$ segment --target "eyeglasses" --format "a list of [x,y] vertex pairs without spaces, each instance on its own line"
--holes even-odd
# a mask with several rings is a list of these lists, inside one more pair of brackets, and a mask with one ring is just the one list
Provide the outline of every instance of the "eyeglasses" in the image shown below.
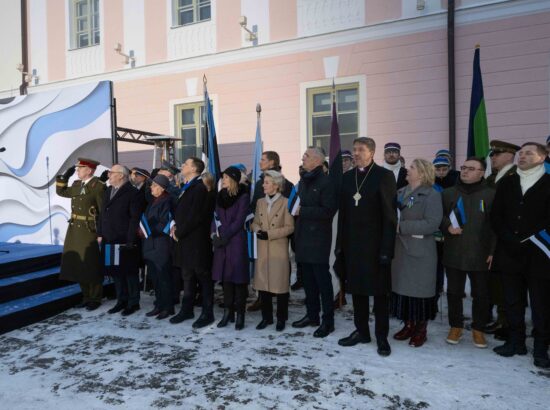
[[462,166],[460,168],[461,171],[471,171],[469,172],[478,171],[484,171],[484,170],[472,167]]

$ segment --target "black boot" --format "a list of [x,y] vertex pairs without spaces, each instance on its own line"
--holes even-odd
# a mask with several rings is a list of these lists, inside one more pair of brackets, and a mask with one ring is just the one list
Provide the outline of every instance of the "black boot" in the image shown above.
[[277,320],[276,327],[276,331],[283,331],[285,328],[285,321],[283,320]]
[[183,308],[178,314],[172,317],[169,321],[173,324],[177,324],[182,322],[186,320],[194,318],[194,313],[191,311],[185,311]]
[[220,322],[217,325],[218,328],[226,327],[229,322],[234,322],[234,311],[230,309],[224,309],[224,313],[222,318]]
[[235,329],[238,330],[242,330],[244,327],[245,318],[245,314],[244,311],[237,313],[235,324]]
[[360,333],[358,332],[360,331],[355,330],[355,331],[351,333],[348,337],[343,338],[338,341],[338,344],[345,347],[354,346],[360,343],[370,343],[371,339],[370,335],[365,336]]
[[123,310],[127,307],[127,304],[122,302],[117,302],[116,305],[107,311],[108,314],[112,314],[117,313]]
[[146,313],[146,316],[149,317],[153,317],[158,315],[162,312],[161,311],[159,308],[155,307],[154,309]]
[[292,327],[297,328],[304,328],[310,326],[319,326],[321,322],[317,319],[318,320],[310,320],[308,316],[306,315],[301,319],[292,323]]
[[256,327],[257,330],[261,330],[266,328],[268,326],[272,324],[273,324],[273,320],[268,320],[262,319],[262,320]]
[[534,343],[534,352],[533,350],[534,366],[545,369],[550,369],[550,359],[548,353],[548,345],[545,341],[535,338]]
[[499,355],[505,357],[511,357],[515,355],[527,355],[527,349],[524,341],[518,341],[511,339],[500,346],[494,348],[493,351]]
[[391,348],[388,341],[386,337],[377,337],[377,353],[381,356],[385,357],[390,355],[391,353]]
[[206,311],[203,310],[199,318],[193,323],[192,327],[196,329],[201,328],[202,328],[209,325],[214,322],[214,317],[212,312]]
[[314,337],[319,338],[323,338],[327,336],[334,331],[334,323],[322,322],[320,326],[315,331],[313,335]]

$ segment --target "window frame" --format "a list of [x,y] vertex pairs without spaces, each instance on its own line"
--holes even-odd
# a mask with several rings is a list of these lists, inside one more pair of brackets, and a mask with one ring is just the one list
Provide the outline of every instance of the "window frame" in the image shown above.
[[[81,49],[89,47],[99,46],[101,43],[101,31],[100,20],[101,0],[70,0],[69,6],[70,26],[70,49]],[[77,16],[77,11],[79,3],[85,3],[87,11],[86,15]],[[79,38],[80,35],[88,35],[88,44],[84,45],[80,45]],[[86,21],[87,28],[83,30],[78,30],[79,21]],[[93,20],[97,20],[95,26]],[[96,40],[96,33],[97,35],[97,43]]]
[[[172,28],[176,28],[189,26],[195,24],[211,21],[212,19],[212,0],[192,0],[190,5],[179,7],[179,0],[172,0]],[[182,24],[179,20],[180,10],[190,11],[191,9],[193,12],[193,21],[188,23]],[[210,7],[210,17],[207,19],[200,19],[200,13],[201,9],[206,7]]]
[[[174,111],[174,135],[180,139],[176,143],[176,159],[181,162],[187,158],[183,158],[183,153],[184,147],[190,147],[193,145],[184,145],[183,136],[183,129],[195,129],[195,152],[194,156],[198,156],[200,159],[202,148],[202,135],[204,131],[204,123],[203,119],[204,105],[204,100],[201,101],[189,102],[175,104],[173,107]],[[194,109],[194,118],[195,120],[193,126],[183,124],[183,111],[187,109]]]
[[[342,134],[355,134],[355,138],[361,135],[361,123],[360,118],[362,110],[361,99],[361,83],[357,81],[336,84],[335,87],[336,97],[337,115],[355,113],[357,116],[357,127],[355,132],[349,132],[343,133],[340,129],[340,136],[342,140]],[[330,108],[328,111],[314,112],[314,96],[321,94],[332,93],[332,85],[322,85],[320,86],[306,88],[306,105],[307,129],[306,140],[307,146],[317,146],[314,144],[313,125],[313,118],[328,117],[332,117],[332,97],[331,95]],[[338,92],[345,90],[356,90],[357,100],[357,106],[355,110],[339,110]],[[328,146],[330,146],[330,132],[326,135],[314,136],[317,137],[328,137]],[[343,145],[342,149],[349,149],[349,147],[344,147]]]

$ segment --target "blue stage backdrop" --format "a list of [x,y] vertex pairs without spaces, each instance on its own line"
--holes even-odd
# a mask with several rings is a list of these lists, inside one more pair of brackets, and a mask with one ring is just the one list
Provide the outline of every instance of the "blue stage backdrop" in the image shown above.
[[[70,210],[70,200],[58,197],[55,192],[55,176],[63,172],[80,157],[95,158],[108,168],[112,164],[111,82],[106,81],[56,90],[30,94],[0,101],[0,149],[5,148],[0,154],[0,242],[16,242],[51,244],[62,244],[65,236]],[[102,167],[96,171],[96,175],[101,174]]]

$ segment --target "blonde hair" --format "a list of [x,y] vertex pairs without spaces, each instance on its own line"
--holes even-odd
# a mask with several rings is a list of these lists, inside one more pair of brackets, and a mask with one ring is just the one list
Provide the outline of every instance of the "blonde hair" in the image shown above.
[[417,170],[421,180],[422,185],[432,186],[435,181],[435,168],[432,163],[424,159],[416,158],[412,162]]
[[236,196],[239,190],[239,183],[233,179],[232,178],[228,178],[229,182],[229,185],[227,189],[229,196]]
[[214,188],[215,186],[214,177],[211,173],[207,172],[204,172],[201,177],[202,180],[207,189],[208,192],[211,192]]
[[269,177],[273,183],[273,184],[277,186],[278,190],[278,192],[282,192],[284,188],[285,180],[282,174],[279,172],[273,170],[269,170],[264,172],[264,178],[265,178]]

